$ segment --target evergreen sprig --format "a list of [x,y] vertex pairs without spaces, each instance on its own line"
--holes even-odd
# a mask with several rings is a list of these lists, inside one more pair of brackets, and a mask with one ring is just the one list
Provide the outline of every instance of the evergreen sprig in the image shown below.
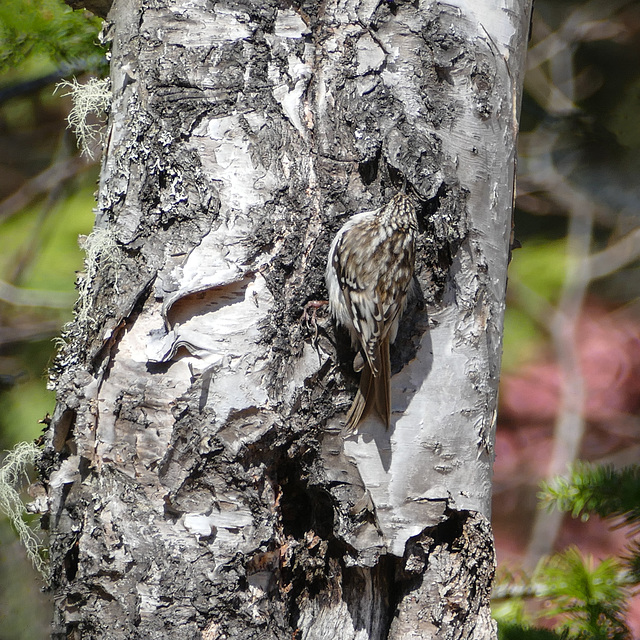
[[632,533],[637,533],[640,525],[640,466],[635,465],[616,470],[611,465],[595,465],[578,461],[571,467],[568,477],[560,477],[542,485],[542,490],[539,497],[543,505],[571,513],[573,517],[588,518],[592,513],[605,518],[621,518],[623,524],[633,526]]
[[627,547],[627,551],[623,558],[628,571],[629,583],[636,584],[640,583],[640,542],[634,539]]
[[[499,640],[551,640],[555,638],[570,640],[625,640],[629,638],[629,631],[624,621],[625,605],[629,597],[629,573],[617,558],[608,558],[597,564],[591,556],[583,556],[577,548],[572,547],[565,551],[541,560],[531,574],[519,573],[516,577],[505,574],[498,578],[494,597],[505,601],[494,604],[494,614],[499,620]],[[551,632],[533,626],[537,618],[553,618],[556,628]],[[525,600],[545,601],[545,607],[535,615],[524,606]]]
[[569,632],[565,630],[556,631],[528,626],[529,625],[510,623],[500,623],[498,629],[498,640],[569,640]]
[[1,0],[0,5],[0,73],[18,65],[31,55],[38,54],[48,56],[55,64],[68,63],[78,59],[95,59],[98,36],[102,21],[86,11],[74,11],[61,0]]
[[571,637],[598,640],[623,640],[630,637],[628,629],[624,621],[625,603],[629,596],[628,589],[624,586],[627,582],[626,573],[617,558],[610,557],[597,564],[591,556],[583,556],[577,548],[573,547],[562,553],[551,556],[540,568],[537,580],[543,587],[543,597],[550,601],[544,615],[548,617],[563,616],[560,628],[569,631]]
[[[569,640],[625,640],[631,637],[624,620],[625,604],[629,597],[628,585],[640,583],[640,542],[634,540],[628,547],[627,557],[621,560],[611,557],[597,563],[589,556],[583,556],[577,548],[571,548],[542,561],[525,584],[521,594],[514,592],[515,598],[530,597],[543,598],[547,603],[543,616],[552,618],[557,617],[559,621],[553,635],[529,626],[529,621],[524,616],[501,625],[500,640],[533,640],[537,638],[565,638]],[[631,526],[631,536],[640,530],[640,466],[636,465],[617,470],[610,466],[578,462],[572,466],[567,475],[543,484],[539,497],[544,507],[557,509],[585,519],[594,514],[604,518],[617,518],[621,524]]]

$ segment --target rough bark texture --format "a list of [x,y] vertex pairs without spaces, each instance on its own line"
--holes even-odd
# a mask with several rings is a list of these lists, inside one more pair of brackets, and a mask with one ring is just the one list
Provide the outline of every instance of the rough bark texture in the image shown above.
[[[489,638],[496,634],[488,608],[494,561],[490,527],[491,467],[520,91],[530,7],[528,0],[404,3],[355,0],[285,4],[268,0],[116,0],[109,15],[114,99],[98,199],[96,230],[88,240],[89,258],[77,317],[53,372],[59,398],[41,468],[50,496],[52,586],[56,603],[54,638],[294,639]],[[357,434],[342,433],[343,420],[357,383],[349,343],[320,310],[316,321],[302,321],[305,302],[325,298],[323,274],[329,243],[348,215],[386,203],[404,180],[424,198],[415,290],[392,354],[393,423],[388,432],[372,417]]]

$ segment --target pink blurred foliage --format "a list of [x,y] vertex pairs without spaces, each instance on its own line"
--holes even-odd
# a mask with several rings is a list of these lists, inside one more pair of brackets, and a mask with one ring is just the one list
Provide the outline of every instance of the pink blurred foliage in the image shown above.
[[[621,312],[609,312],[601,306],[592,303],[584,309],[575,337],[580,357],[581,370],[587,390],[584,417],[590,424],[627,419],[629,415],[637,414],[640,407],[640,322],[629,314]],[[501,389],[501,420],[519,425],[524,422],[553,423],[557,415],[561,393],[562,375],[557,362],[548,356],[540,361],[529,364],[522,371],[504,377]]]
[[[562,387],[562,371],[550,348],[541,349],[539,360],[528,364],[519,371],[506,374],[502,378],[494,473],[494,510],[493,521],[499,562],[517,568],[525,554],[536,509],[540,481],[544,480],[553,445],[554,425],[560,407]],[[581,460],[612,462],[621,466],[639,462],[640,442],[640,320],[628,311],[609,311],[601,304],[591,300],[585,307],[579,320],[575,338],[585,390],[584,416],[586,429],[580,455]],[[601,559],[607,556],[623,554],[628,541],[624,530],[612,528],[615,523],[594,517],[585,522],[566,514],[556,546],[557,551],[576,544],[585,553]],[[634,597],[631,603],[628,619],[636,637],[640,637],[640,598]]]

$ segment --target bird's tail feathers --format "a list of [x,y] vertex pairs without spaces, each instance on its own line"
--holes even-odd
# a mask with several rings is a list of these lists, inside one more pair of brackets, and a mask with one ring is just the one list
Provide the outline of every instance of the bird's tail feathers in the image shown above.
[[378,374],[374,379],[374,391],[376,408],[377,412],[387,429],[390,427],[391,402],[390,377],[391,373],[390,368],[390,350],[388,337],[382,341],[380,349],[380,357],[379,361]]
[[360,383],[354,399],[346,417],[346,428],[351,431],[356,429],[363,420],[367,417],[374,405],[375,396],[374,392],[375,380],[368,362],[365,361],[361,372]]
[[378,367],[378,374],[374,375],[370,366],[366,359],[362,362],[362,367],[359,387],[355,397],[346,417],[346,430],[355,430],[374,408],[385,426],[389,429],[391,407],[389,342],[386,338],[382,343],[377,361]]

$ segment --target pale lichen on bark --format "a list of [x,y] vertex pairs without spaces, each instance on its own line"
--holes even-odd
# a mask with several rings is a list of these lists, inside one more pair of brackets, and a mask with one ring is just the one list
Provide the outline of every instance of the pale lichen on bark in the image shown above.
[[[488,523],[493,429],[510,218],[515,126],[529,3],[506,2],[481,14],[461,3],[332,2],[282,6],[274,2],[183,0],[121,0],[111,9],[113,107],[101,177],[96,226],[117,244],[118,269],[91,272],[88,287],[93,326],[76,324],[57,366],[58,405],[41,469],[49,483],[56,637],[111,638],[404,638],[413,624],[424,637],[490,637],[494,632],[487,606],[493,559]],[[373,421],[346,439],[340,428],[356,383],[348,341],[320,311],[315,327],[300,321],[306,301],[324,298],[323,272],[330,241],[349,214],[381,205],[392,193],[404,179],[424,200],[415,290],[392,357],[394,414],[389,432]]]

